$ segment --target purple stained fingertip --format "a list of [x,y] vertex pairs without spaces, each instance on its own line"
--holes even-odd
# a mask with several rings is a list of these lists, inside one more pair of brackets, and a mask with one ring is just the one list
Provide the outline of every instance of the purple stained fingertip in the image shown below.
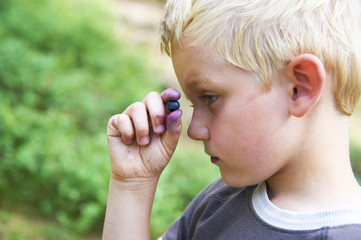
[[164,100],[167,102],[172,101],[176,101],[180,99],[181,95],[181,93],[174,89],[170,89],[165,93],[164,98]]
[[182,112],[183,111],[179,109],[172,112],[167,116],[166,122],[167,130],[171,131],[176,131],[176,128],[181,121]]

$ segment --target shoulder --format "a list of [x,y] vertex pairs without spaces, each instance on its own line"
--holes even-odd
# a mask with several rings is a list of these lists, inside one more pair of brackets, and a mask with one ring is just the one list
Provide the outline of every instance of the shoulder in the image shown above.
[[[212,228],[215,230],[216,228],[221,232],[220,228],[231,221],[236,212],[245,212],[244,210],[249,208],[253,191],[255,187],[235,188],[231,187],[224,183],[222,179],[218,179],[207,187],[199,194],[196,196],[186,209],[183,214],[170,228],[163,236],[162,239],[191,239],[196,234],[205,229],[207,237],[210,232],[206,229]],[[212,239],[217,239],[214,235]],[[202,239],[206,239],[203,235]]]
[[275,208],[269,201],[263,184],[242,188],[233,188],[228,186],[220,178],[202,191],[191,203],[187,208],[184,213],[171,227],[163,236],[163,240],[174,239],[235,239],[242,236],[242,239],[341,239],[349,240],[361,239],[361,225],[359,220],[361,215],[359,211],[342,211],[319,213],[295,213]]
[[327,229],[327,233],[328,239],[339,239],[352,240],[361,239],[361,224],[353,224],[349,225],[346,225],[334,227]]
[[266,185],[262,182],[253,193],[252,200],[254,215],[266,226],[270,233],[272,232],[277,235],[281,234],[283,236],[291,235],[300,237],[295,239],[343,239],[352,240],[361,239],[361,209],[347,208],[332,209],[315,212],[294,212],[281,209],[274,205],[272,203],[268,198],[266,189]]

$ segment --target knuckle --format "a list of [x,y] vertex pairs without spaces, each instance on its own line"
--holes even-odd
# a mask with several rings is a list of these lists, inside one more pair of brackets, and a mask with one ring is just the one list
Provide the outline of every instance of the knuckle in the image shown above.
[[108,124],[107,123],[108,126],[113,125],[115,117],[113,115],[110,119],[109,117]]
[[116,121],[120,114],[115,114],[117,115],[113,115],[113,116],[109,118],[108,123],[108,125],[114,125]]
[[137,102],[133,103],[130,107],[130,111],[131,113],[141,110],[145,109],[145,107],[143,103],[141,102]]
[[118,114],[114,116],[114,122],[119,124],[120,123],[128,118],[128,116],[124,114]]
[[151,98],[155,97],[159,97],[161,95],[159,93],[155,91],[151,91],[147,96],[148,97],[153,97]]
[[153,91],[149,93],[148,94],[144,99],[143,102],[146,104],[148,104],[156,99],[161,99],[161,97],[159,93],[155,91]]
[[108,127],[114,127],[118,129],[118,130],[123,132],[123,131],[128,129],[127,125],[128,126],[129,125],[128,123],[130,120],[129,116],[125,114],[118,114],[111,117],[108,122]]
[[145,105],[141,102],[135,102],[132,104],[132,108],[143,108],[144,106]]
[[127,114],[121,113],[123,114],[118,114],[117,116],[117,120],[120,121],[126,120],[130,118],[129,117]]

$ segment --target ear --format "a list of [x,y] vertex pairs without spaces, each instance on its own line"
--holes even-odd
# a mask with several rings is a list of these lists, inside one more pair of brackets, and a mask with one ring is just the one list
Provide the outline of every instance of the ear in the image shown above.
[[319,101],[322,95],[325,86],[326,76],[326,71],[324,66],[320,59],[315,56],[311,54],[301,54],[293,59],[286,67],[286,73],[291,83],[289,91],[290,98],[289,113],[296,117],[302,117],[308,113]]

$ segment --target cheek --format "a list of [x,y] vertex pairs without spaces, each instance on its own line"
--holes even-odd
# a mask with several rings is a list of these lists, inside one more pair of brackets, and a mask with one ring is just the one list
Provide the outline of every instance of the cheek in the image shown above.
[[254,118],[249,115],[245,115],[242,111],[237,111],[227,112],[226,109],[222,113],[217,116],[217,120],[213,122],[211,129],[213,130],[211,133],[211,138],[214,145],[224,154],[231,155],[239,153],[243,153],[253,151],[252,146],[262,144],[263,138],[261,137],[259,138],[257,131],[260,131],[260,127],[258,123],[256,123]]
[[259,98],[250,104],[239,109],[238,110],[233,108],[230,109],[224,108],[224,110],[217,114],[217,120],[212,123],[212,128],[211,138],[213,143],[217,146],[223,148],[222,152],[226,154],[237,153],[244,155],[251,155],[261,157],[271,148],[275,138],[283,123],[278,116],[277,108],[269,104],[265,99]]
[[270,114],[266,112],[262,109],[258,108],[257,104],[252,104],[239,108],[229,107],[224,109],[221,113],[217,114],[217,119],[214,123],[214,128],[223,135],[232,136],[232,138],[243,140],[247,139],[249,140],[256,137],[261,133],[265,131],[269,122],[267,119]]

